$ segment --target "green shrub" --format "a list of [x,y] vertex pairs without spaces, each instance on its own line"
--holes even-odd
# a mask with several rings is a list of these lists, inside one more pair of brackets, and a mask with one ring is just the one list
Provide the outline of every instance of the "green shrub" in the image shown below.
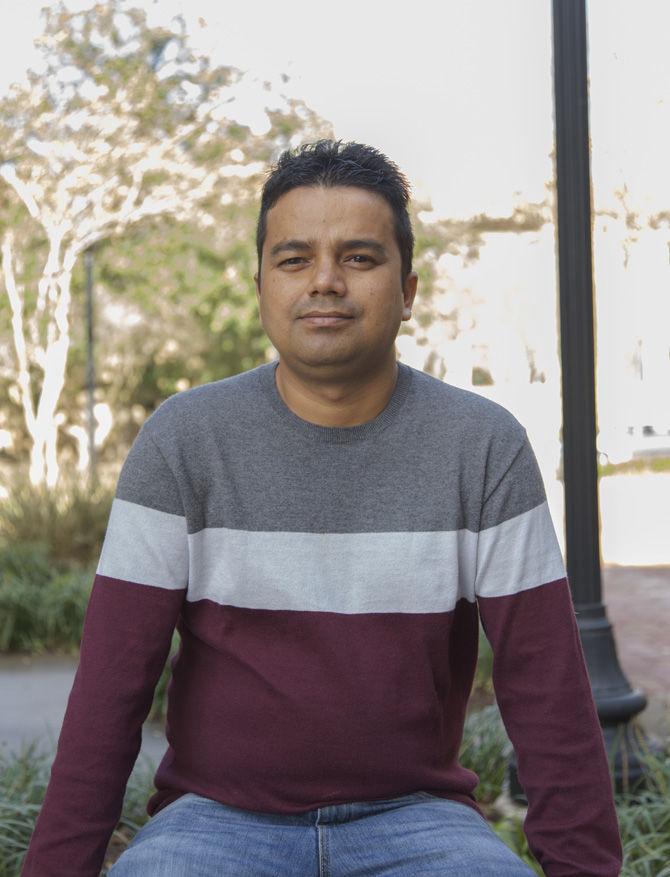
[[153,781],[157,765],[144,753],[136,763],[127,785],[123,803],[121,817],[110,839],[101,872],[102,877],[106,876],[108,871],[128,845],[137,832],[148,820],[148,815],[146,811],[146,803],[156,790]]
[[53,757],[51,753],[38,753],[34,741],[15,755],[4,756],[0,752],[0,877],[14,877],[20,873],[20,868],[48,783],[50,761]]
[[480,781],[477,787],[477,800],[485,805],[491,803],[501,794],[511,747],[497,705],[494,704],[467,716],[465,724],[459,759],[462,766],[474,771],[478,774]]
[[634,458],[624,462],[615,464],[611,463],[598,463],[598,477],[606,477],[618,474],[627,474],[651,472],[666,472],[670,471],[670,456],[655,456],[653,457]]
[[50,650],[67,651],[73,654],[78,650],[82,627],[94,572],[93,567],[67,570],[60,569],[49,560],[47,547],[42,543],[0,545],[0,652],[24,651],[38,653]]
[[108,522],[114,491],[113,487],[101,485],[90,491],[86,482],[72,475],[65,475],[54,490],[34,486],[17,476],[9,486],[9,495],[0,502],[0,652],[18,651],[41,652],[51,650],[77,652],[87,605]]
[[523,830],[523,820],[521,815],[514,815],[496,821],[491,824],[497,834],[509,848],[513,850],[519,858],[539,875],[543,877],[544,872],[529,848],[527,840]]
[[[650,775],[647,791],[636,795],[618,796],[616,800],[625,858],[621,877],[670,877],[670,753],[647,753],[643,756]],[[46,789],[55,751],[38,752],[35,743],[30,743],[17,754],[0,755],[0,877],[17,877]],[[146,803],[155,790],[153,783],[155,764],[143,755],[133,770],[126,789],[120,821],[111,838],[102,874],[110,867],[147,819]],[[472,758],[468,765],[491,784],[489,795],[496,796],[499,764],[491,755],[495,737],[501,733],[493,707],[481,711],[486,715],[469,717],[463,746]],[[530,851],[522,827],[522,816],[516,815],[495,820],[491,825],[504,842],[539,875],[543,873]],[[488,776],[493,762],[496,766],[493,780]],[[507,754],[501,759],[506,764]]]
[[17,579],[31,582],[37,585],[44,585],[49,581],[53,573],[48,554],[48,548],[45,543],[37,541],[21,543],[14,542],[5,544],[0,543],[0,582],[9,579]]
[[166,719],[167,709],[167,689],[171,676],[171,661],[178,651],[180,640],[179,633],[175,630],[173,633],[170,651],[158,683],[155,690],[152,705],[148,717],[148,721],[157,722],[164,724]]
[[46,547],[48,560],[61,568],[90,564],[99,557],[108,521],[115,488],[101,484],[90,490],[85,479],[71,474],[63,475],[56,488],[51,490],[43,486],[33,486],[24,478],[16,477],[9,485],[7,498],[0,500],[0,542],[9,545],[31,544],[37,540]]
[[35,637],[36,609],[39,605],[39,596],[41,588],[17,579],[7,579],[0,582],[0,652],[21,651],[31,651],[35,643]]
[[39,641],[39,651],[65,650],[72,654],[78,654],[84,620],[96,568],[92,567],[56,574],[47,587],[42,590],[41,603],[37,617],[38,627],[35,638]]
[[647,782],[644,791],[618,795],[616,800],[624,854],[624,866],[620,877],[670,877],[670,750],[663,752],[653,752],[640,740],[642,750],[641,759],[646,766]]
[[[55,753],[55,745],[49,750],[38,750],[37,742],[32,742],[7,755],[0,754],[0,877],[18,877],[20,870],[48,784],[51,766]],[[147,820],[146,803],[155,790],[153,779],[156,767],[151,759],[144,754],[138,761],[130,777],[124,798],[121,818],[111,838],[102,874],[106,875],[107,871],[125,848],[134,835]]]
[[493,666],[493,653],[480,622],[479,629],[478,656],[473,687],[489,694],[493,694],[492,674]]
[[[615,800],[624,854],[624,862],[620,877],[670,877],[670,750],[664,753],[652,752],[648,748],[640,756],[646,766],[648,779],[645,791],[616,796]],[[511,816],[494,822],[493,827],[502,840],[524,861],[542,875],[541,871],[530,851],[522,827],[522,816]]]

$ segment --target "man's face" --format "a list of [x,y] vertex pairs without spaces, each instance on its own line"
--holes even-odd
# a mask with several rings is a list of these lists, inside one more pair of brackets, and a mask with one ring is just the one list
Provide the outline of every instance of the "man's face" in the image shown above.
[[[260,275],[255,278],[262,325],[283,361],[297,372],[322,366],[330,373],[350,373],[372,369],[395,355],[394,344],[401,322],[410,318],[418,277],[413,271],[403,282],[401,278],[401,256],[394,232],[393,212],[384,198],[368,190],[352,187],[303,187],[289,190],[268,212]],[[328,317],[310,315],[340,315]]]

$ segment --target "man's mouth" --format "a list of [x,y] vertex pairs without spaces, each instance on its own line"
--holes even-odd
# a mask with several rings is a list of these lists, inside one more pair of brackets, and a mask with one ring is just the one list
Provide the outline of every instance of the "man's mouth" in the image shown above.
[[330,326],[340,324],[352,319],[351,316],[338,313],[316,312],[311,312],[299,318],[310,325],[321,326]]

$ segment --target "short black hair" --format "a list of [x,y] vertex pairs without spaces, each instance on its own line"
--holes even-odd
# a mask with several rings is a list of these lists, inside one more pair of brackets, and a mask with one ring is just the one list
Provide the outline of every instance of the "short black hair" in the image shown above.
[[414,237],[408,207],[410,196],[410,185],[398,166],[377,149],[360,143],[323,139],[283,152],[269,174],[262,189],[261,206],[256,229],[256,242],[259,273],[267,228],[266,215],[282,195],[295,188],[302,186],[319,187],[351,186],[366,189],[376,193],[385,199],[393,211],[395,236],[400,250],[403,280],[411,272],[414,244]]

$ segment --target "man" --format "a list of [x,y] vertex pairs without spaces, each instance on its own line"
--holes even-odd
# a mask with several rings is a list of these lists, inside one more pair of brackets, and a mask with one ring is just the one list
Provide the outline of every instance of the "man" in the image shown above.
[[533,873],[494,835],[472,797],[478,778],[456,761],[477,655],[478,612],[494,651],[494,686],[530,806],[524,827],[531,847],[549,877],[619,874],[621,852],[609,772],[562,561],[536,461],[523,426],[503,407],[397,362],[394,343],[401,322],[410,318],[417,285],[406,181],[395,165],[369,146],[321,141],[283,155],[264,186],[258,228],[257,291],[262,324],[280,356],[276,362],[172,396],[145,422],[123,466],[85,621],[80,660],[44,802],[22,873],[26,877],[91,877],[98,873],[140,745],[140,733],[177,624],[182,644],[172,666],[167,725],[168,750],[157,771],[147,821],[110,873],[115,877],[200,874],[241,877],[331,875],[527,875]]

